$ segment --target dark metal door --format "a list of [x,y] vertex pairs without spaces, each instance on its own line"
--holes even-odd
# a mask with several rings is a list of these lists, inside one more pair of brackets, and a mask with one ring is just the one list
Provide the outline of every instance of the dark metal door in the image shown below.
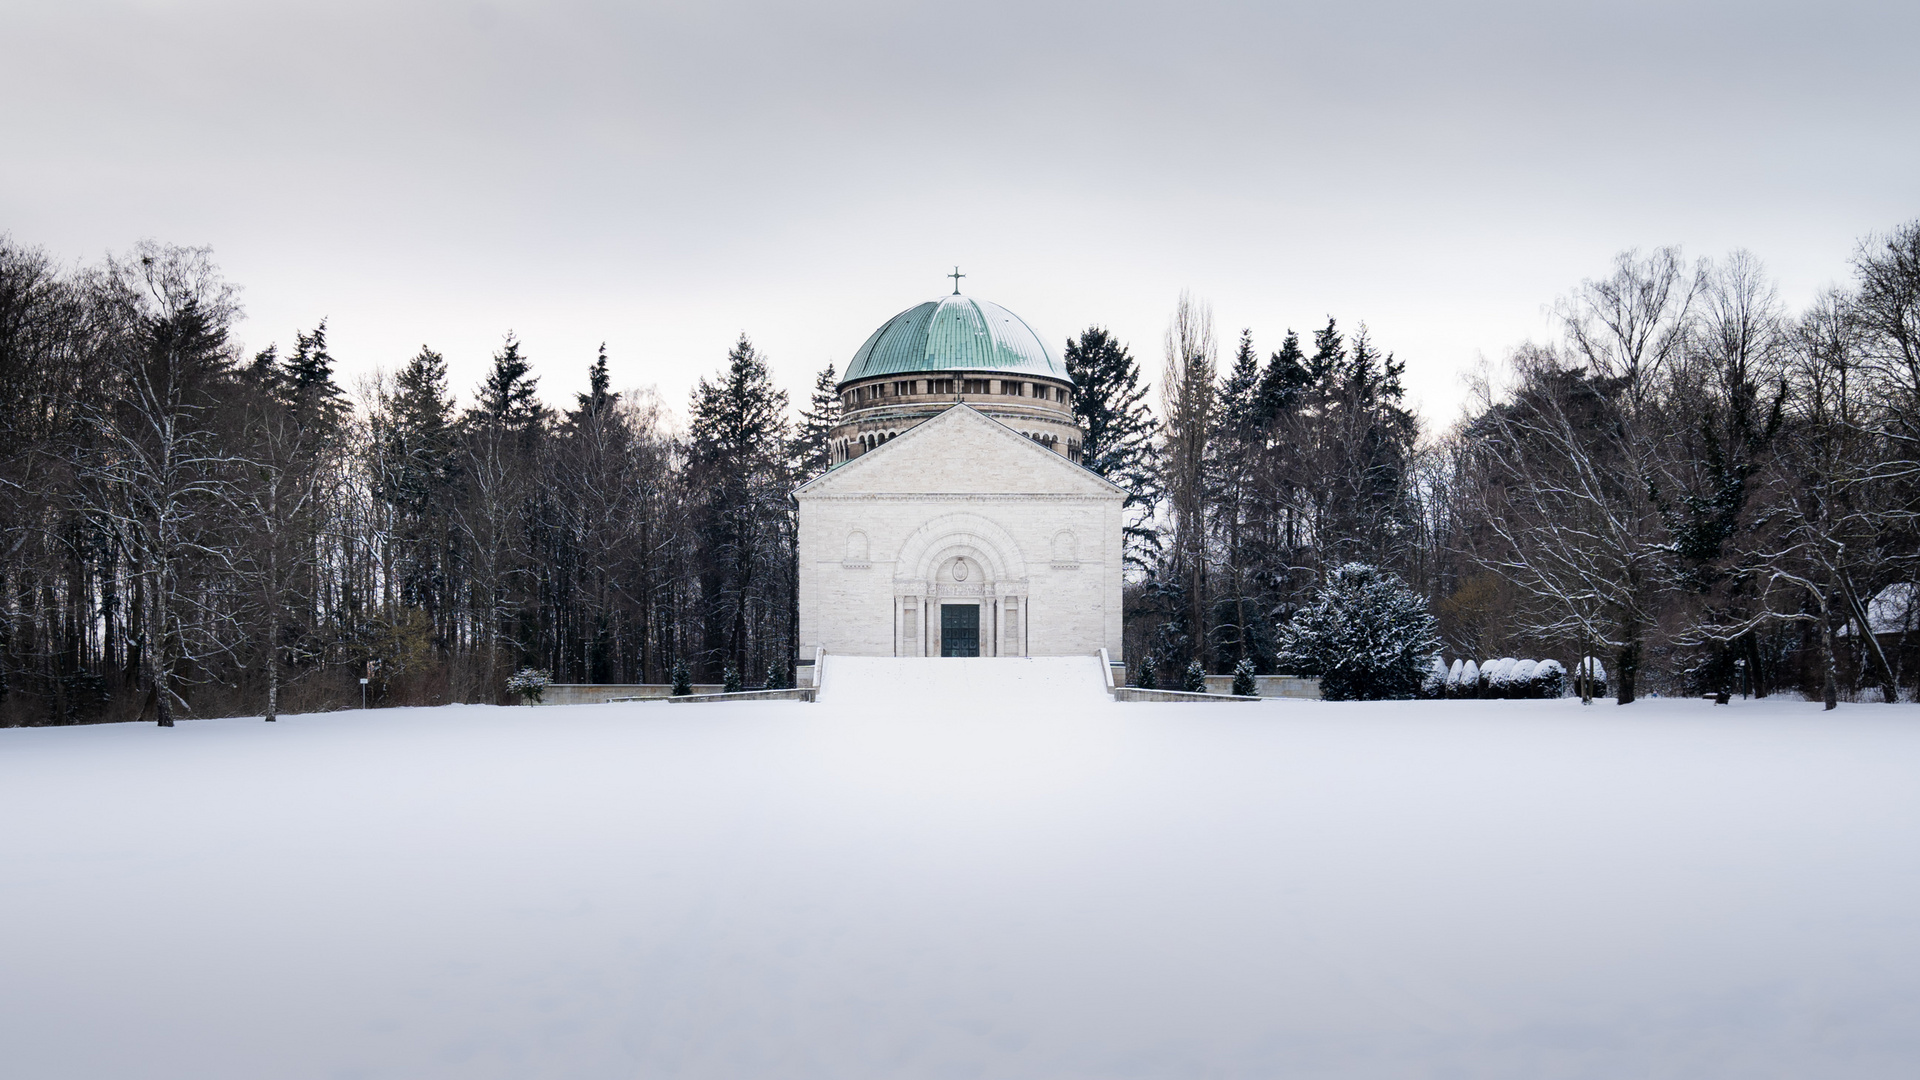
[[942,604],[941,609],[941,656],[946,657],[977,657],[979,653],[979,606],[975,604]]

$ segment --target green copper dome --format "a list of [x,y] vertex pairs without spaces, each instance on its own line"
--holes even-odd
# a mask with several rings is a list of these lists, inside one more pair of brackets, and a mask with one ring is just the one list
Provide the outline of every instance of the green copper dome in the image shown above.
[[955,294],[915,306],[889,320],[869,337],[848,364],[841,385],[876,376],[935,371],[997,371],[1071,381],[1063,364],[1037,333],[1015,314],[995,304]]

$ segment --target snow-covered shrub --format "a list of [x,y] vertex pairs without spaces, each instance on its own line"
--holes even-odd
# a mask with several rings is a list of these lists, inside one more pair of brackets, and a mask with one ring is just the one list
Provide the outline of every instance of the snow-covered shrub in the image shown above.
[[1134,684],[1137,688],[1150,690],[1158,688],[1157,669],[1159,665],[1159,658],[1156,654],[1150,653],[1137,665]]
[[1522,658],[1516,661],[1508,670],[1507,679],[1509,690],[1508,696],[1514,698],[1528,698],[1533,696],[1532,678],[1537,665],[1534,660]]
[[1607,691],[1607,673],[1603,663],[1596,657],[1586,657],[1576,665],[1573,675],[1573,689],[1577,694],[1580,690],[1580,681],[1584,675],[1592,680],[1592,687],[1590,693],[1591,697],[1603,697]]
[[1364,563],[1349,563],[1334,570],[1312,600],[1281,630],[1278,660],[1281,669],[1320,678],[1322,696],[1329,700],[1407,699],[1415,696],[1440,644],[1435,620],[1422,599],[1406,587],[1397,576]]
[[722,693],[737,693],[742,691],[744,687],[742,676],[738,669],[729,663],[723,670],[723,679]]
[[1530,691],[1528,696],[1541,699],[1555,699],[1565,696],[1567,688],[1567,678],[1564,666],[1557,660],[1548,659],[1537,662],[1531,674],[1529,683]]
[[1481,696],[1481,674],[1478,664],[1473,659],[1466,659],[1456,689],[1456,696],[1463,698],[1477,698]]
[[1444,696],[1449,669],[1442,657],[1436,654],[1433,658],[1431,665],[1422,680],[1418,696],[1424,699],[1437,699]]
[[677,658],[670,672],[672,696],[687,696],[692,694],[691,673],[684,660]]
[[551,683],[550,672],[525,667],[510,675],[506,681],[506,688],[521,699],[523,704],[531,705],[541,701],[545,690]]
[[1456,658],[1449,669],[1444,688],[1444,696],[1451,698],[1463,696],[1461,692],[1461,681],[1463,673],[1464,661]]
[[1258,687],[1256,676],[1256,667],[1251,657],[1239,661],[1234,670],[1231,692],[1235,696],[1258,696]]
[[1205,669],[1197,659],[1190,662],[1183,675],[1182,690],[1187,692],[1200,693],[1207,693]]
[[1484,688],[1484,697],[1502,699],[1512,697],[1511,672],[1516,660],[1510,656],[1487,661],[1481,668]]

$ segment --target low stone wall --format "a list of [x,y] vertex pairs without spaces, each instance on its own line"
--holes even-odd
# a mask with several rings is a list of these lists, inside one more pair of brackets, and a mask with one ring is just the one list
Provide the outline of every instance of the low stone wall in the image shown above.
[[[645,700],[671,697],[671,684],[549,684],[543,695],[542,705],[599,704],[615,699],[626,700]],[[723,690],[722,684],[693,684],[695,694],[716,694]]]
[[707,693],[675,697],[669,696],[663,699],[669,704],[700,703],[730,701],[765,701],[786,700],[812,702],[816,700],[818,689],[811,687],[789,689],[746,691],[730,693]]
[[1119,686],[1112,688],[1111,692],[1117,701],[1148,702],[1248,703],[1258,702],[1258,697],[1238,697],[1230,695],[1140,688]]
[[[1255,677],[1258,696],[1264,698],[1286,698],[1320,700],[1320,679],[1273,675]],[[1209,694],[1229,695],[1231,691],[1233,677],[1229,675],[1210,675],[1205,678]]]

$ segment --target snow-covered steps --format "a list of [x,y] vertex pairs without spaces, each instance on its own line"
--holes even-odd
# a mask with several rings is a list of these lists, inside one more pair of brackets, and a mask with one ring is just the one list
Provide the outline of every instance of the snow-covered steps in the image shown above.
[[818,700],[828,705],[900,709],[911,715],[935,718],[945,713],[971,713],[986,705],[1002,704],[1075,706],[1110,702],[1098,657],[990,658],[901,658],[828,655],[824,657],[825,671]]

